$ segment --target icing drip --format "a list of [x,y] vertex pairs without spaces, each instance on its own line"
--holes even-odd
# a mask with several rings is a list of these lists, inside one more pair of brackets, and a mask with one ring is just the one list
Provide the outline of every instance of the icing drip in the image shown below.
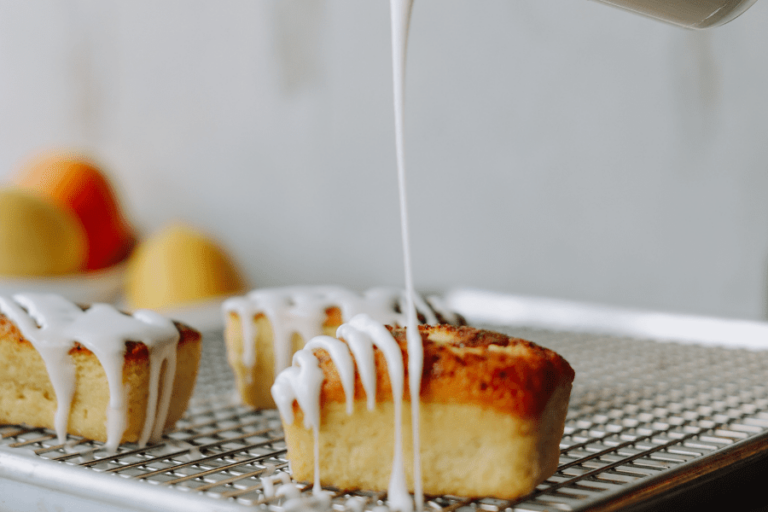
[[[408,301],[400,289],[381,287],[371,289],[361,294],[341,287],[325,286],[309,287],[288,287],[257,289],[244,296],[228,299],[223,306],[224,313],[235,313],[241,318],[243,346],[242,364],[250,371],[255,367],[257,359],[255,340],[258,334],[251,320],[258,314],[264,314],[272,325],[275,360],[275,375],[290,365],[292,353],[292,335],[297,332],[305,341],[322,334],[328,308],[339,307],[343,319],[347,320],[361,313],[366,313],[379,322],[390,325],[407,325]],[[437,323],[437,318],[427,302],[417,295],[415,302],[419,312],[429,324]]]
[[346,345],[335,338],[327,336],[318,336],[309,341],[305,346],[305,350],[322,349],[328,351],[340,374],[341,381],[346,397],[346,404],[347,414],[352,414],[353,410],[354,394],[354,368],[350,352]]
[[345,506],[346,509],[352,512],[363,512],[365,505],[367,501],[366,499],[361,497],[353,496],[346,501]]
[[[179,339],[179,332],[171,321],[153,312],[144,310],[138,311],[132,316],[126,315],[107,304],[95,304],[85,311],[75,304],[59,296],[43,294],[18,294],[12,298],[0,296],[0,312],[16,324],[24,337],[31,342],[43,359],[57,399],[57,410],[55,414],[55,429],[60,442],[65,442],[69,415],[75,390],[75,366],[68,352],[78,343],[91,351],[99,360],[107,377],[110,395],[107,411],[107,449],[115,451],[127,426],[127,391],[123,384],[123,366],[127,341],[142,342],[149,351],[150,377],[149,394],[145,419],[139,443],[142,447],[149,441],[156,442],[161,437],[170,402],[176,363],[176,346]],[[161,371],[165,363],[164,380],[160,383]]]
[[448,308],[440,296],[428,296],[426,301],[433,311],[438,315],[439,315],[444,322],[453,325],[460,325],[463,320],[454,312]]
[[[289,488],[295,490],[294,494],[284,494],[288,499],[284,502],[282,507],[285,512],[326,512],[332,510],[331,505],[331,497],[329,493],[324,492],[308,497],[300,495],[299,489],[294,485]],[[277,495],[280,496],[280,489],[287,486],[282,486],[277,490]]]
[[260,478],[263,492],[266,498],[276,497],[275,482],[278,481],[282,484],[278,489],[286,485],[292,485],[290,477],[286,472],[280,472],[276,474],[263,477]]
[[293,405],[295,399],[304,413],[304,428],[312,428],[315,439],[315,493],[320,489],[319,456],[320,393],[324,377],[318,360],[310,350],[317,348],[327,350],[339,373],[345,394],[348,415],[352,413],[351,402],[354,398],[354,382],[355,362],[368,400],[368,409],[375,407],[376,385],[376,374],[373,347],[377,348],[384,354],[391,384],[394,406],[394,430],[395,434],[392,470],[388,493],[390,502],[399,507],[411,502],[407,489],[405,478],[402,443],[402,403],[404,388],[404,370],[401,349],[388,330],[381,324],[364,313],[351,318],[350,322],[339,327],[337,335],[345,340],[346,344],[334,338],[323,336],[312,339],[305,348],[294,355],[293,365],[279,374],[272,388],[272,394],[285,423],[292,424],[294,420]]
[[310,351],[298,351],[293,358],[293,365],[279,374],[271,389],[273,397],[282,417],[287,424],[292,424],[294,420],[293,407],[293,401],[297,401],[303,412],[305,428],[312,428],[314,439],[314,458],[315,466],[313,491],[318,493],[321,489],[319,467],[319,435],[320,407],[319,400],[321,387],[324,377],[317,358]]

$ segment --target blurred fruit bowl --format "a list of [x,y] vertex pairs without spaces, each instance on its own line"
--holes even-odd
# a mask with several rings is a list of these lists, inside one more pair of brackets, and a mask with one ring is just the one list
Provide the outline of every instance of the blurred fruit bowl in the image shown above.
[[36,276],[32,277],[0,275],[0,295],[10,295],[21,292],[30,293],[55,293],[81,304],[90,304],[98,302],[114,303],[122,293],[126,268],[126,263],[123,262],[103,269],[72,274],[67,274],[52,276]]

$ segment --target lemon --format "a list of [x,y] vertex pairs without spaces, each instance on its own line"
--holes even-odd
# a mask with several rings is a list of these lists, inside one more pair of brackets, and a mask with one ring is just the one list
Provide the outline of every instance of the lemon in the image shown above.
[[138,245],[130,260],[127,272],[126,297],[131,308],[159,309],[193,303],[209,298],[234,294],[244,291],[244,283],[231,260],[218,245],[201,232],[182,224],[173,224],[163,229]]
[[72,213],[30,193],[15,189],[0,189],[0,274],[15,276],[42,276],[63,274],[77,272],[84,267],[87,256],[87,239],[84,229]]

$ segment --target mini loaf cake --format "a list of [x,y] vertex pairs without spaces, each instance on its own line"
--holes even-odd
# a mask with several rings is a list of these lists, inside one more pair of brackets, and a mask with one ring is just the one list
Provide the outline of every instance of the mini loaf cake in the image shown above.
[[[255,408],[274,408],[275,404],[270,393],[270,387],[279,372],[290,365],[292,355],[304,346],[305,341],[322,334],[333,335],[341,324],[359,313],[365,313],[381,323],[391,325],[405,325],[406,300],[402,290],[389,288],[374,288],[360,294],[341,287],[316,286],[312,287],[289,287],[256,289],[245,296],[228,299],[224,304],[225,332],[228,360],[236,377],[237,386],[244,403]],[[448,323],[457,325],[465,323],[463,317],[450,312],[442,306],[437,298],[431,297],[425,300],[417,296],[415,302],[420,322],[429,324]]]
[[194,387],[201,351],[201,335],[189,327],[169,320],[151,311],[143,310],[127,315],[106,304],[96,304],[85,309],[57,295],[22,294],[11,298],[0,296],[0,424],[22,424],[55,429],[61,442],[65,442],[67,432],[107,443],[108,449],[115,449],[120,442],[137,442],[141,445],[159,440],[164,430],[171,428],[184,412]]
[[419,457],[413,458],[410,408],[403,408],[401,402],[410,400],[407,371],[408,351],[405,330],[382,326],[361,315],[339,329],[341,341],[325,336],[315,338],[294,356],[294,365],[280,374],[272,390],[283,420],[293,478],[308,481],[343,489],[385,490],[393,495],[393,483],[399,480],[414,491],[413,466],[421,464],[424,493],[511,499],[527,494],[556,470],[574,371],[560,355],[527,341],[469,327],[441,326],[419,326],[423,350],[420,402],[420,428],[421,446]]

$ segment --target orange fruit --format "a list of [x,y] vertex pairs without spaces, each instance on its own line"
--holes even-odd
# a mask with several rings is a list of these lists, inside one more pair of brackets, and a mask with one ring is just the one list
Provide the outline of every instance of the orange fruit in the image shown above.
[[127,270],[125,293],[130,307],[155,309],[194,303],[210,298],[221,297],[243,292],[245,284],[232,261],[216,243],[204,234],[183,224],[173,224],[161,230],[139,244],[131,257]]
[[61,207],[69,209],[79,219],[86,233],[88,248],[88,254],[85,268],[89,270],[101,269],[112,265],[124,259],[131,250],[134,240],[132,229],[124,218],[112,186],[104,174],[94,163],[83,157],[71,152],[56,152],[42,155],[24,165],[13,181],[20,187],[47,198]]

